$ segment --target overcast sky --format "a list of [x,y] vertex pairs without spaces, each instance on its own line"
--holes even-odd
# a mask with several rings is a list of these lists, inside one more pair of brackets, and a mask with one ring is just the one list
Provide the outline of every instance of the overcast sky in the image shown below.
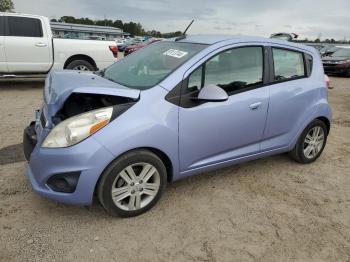
[[120,1],[112,0],[13,0],[17,12],[45,15],[51,18],[58,18],[64,15],[79,17],[88,17],[94,19],[101,19],[105,17],[112,20],[119,19],[126,21],[140,22],[148,30],[154,29],[163,32],[182,31],[194,17],[195,22],[189,32],[191,34],[236,34],[266,36],[276,32],[294,32],[299,34],[301,38],[315,38],[321,34],[322,38],[350,39],[350,0],[295,0],[291,1],[283,0],[244,0],[240,1],[232,0],[127,0]]

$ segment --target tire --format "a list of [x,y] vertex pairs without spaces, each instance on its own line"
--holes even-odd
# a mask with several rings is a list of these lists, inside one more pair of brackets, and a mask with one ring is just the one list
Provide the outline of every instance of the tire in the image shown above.
[[89,62],[85,60],[73,60],[67,65],[66,69],[74,70],[89,71],[94,71],[96,70],[94,66]]
[[[98,186],[98,199],[106,211],[113,216],[127,217],[131,217],[139,215],[149,210],[157,203],[166,187],[167,179],[167,172],[162,160],[153,153],[147,150],[137,150],[129,152],[113,161],[106,169],[101,176]],[[135,176],[130,175],[130,166]],[[112,189],[114,196],[112,198]],[[149,188],[152,184],[152,189]]]
[[[326,124],[322,121],[317,119],[311,122],[304,130],[300,136],[293,150],[289,153],[292,159],[300,163],[305,164],[311,163],[315,161],[322,153],[326,144],[327,140],[328,132]],[[317,130],[319,130],[318,136],[314,138],[313,136],[314,132],[317,134]],[[323,141],[320,145],[320,138],[322,133],[323,135]]]
[[348,69],[347,73],[344,75],[349,78],[350,78],[350,69]]

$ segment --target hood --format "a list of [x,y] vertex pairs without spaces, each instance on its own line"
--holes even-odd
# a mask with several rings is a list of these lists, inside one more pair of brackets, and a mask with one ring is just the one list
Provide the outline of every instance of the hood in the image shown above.
[[118,84],[90,72],[82,72],[70,70],[65,70],[61,71],[51,71],[47,77],[45,82],[44,95],[44,99],[46,106],[46,110],[47,116],[54,116],[62,106],[69,96],[73,93],[98,94],[108,95],[128,98],[137,100],[140,95],[140,90],[132,89]]

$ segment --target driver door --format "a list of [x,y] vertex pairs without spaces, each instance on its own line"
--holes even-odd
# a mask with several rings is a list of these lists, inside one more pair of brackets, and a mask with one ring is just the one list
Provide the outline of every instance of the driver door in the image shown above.
[[[182,91],[179,114],[179,150],[181,173],[207,166],[217,164],[237,158],[260,152],[260,142],[262,138],[267,115],[268,101],[268,87],[264,85],[264,48],[260,46],[243,46],[235,48],[227,49],[215,55],[189,74],[185,79]],[[206,102],[194,100],[202,87],[211,83],[224,89],[229,95],[228,100],[221,102]]]

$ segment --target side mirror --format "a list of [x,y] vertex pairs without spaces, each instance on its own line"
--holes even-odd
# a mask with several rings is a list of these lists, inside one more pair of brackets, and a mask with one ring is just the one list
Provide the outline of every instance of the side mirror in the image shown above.
[[212,85],[207,85],[203,87],[200,91],[198,95],[197,100],[215,102],[225,101],[228,99],[228,95],[225,90],[224,91],[221,87],[214,85],[210,84]]

